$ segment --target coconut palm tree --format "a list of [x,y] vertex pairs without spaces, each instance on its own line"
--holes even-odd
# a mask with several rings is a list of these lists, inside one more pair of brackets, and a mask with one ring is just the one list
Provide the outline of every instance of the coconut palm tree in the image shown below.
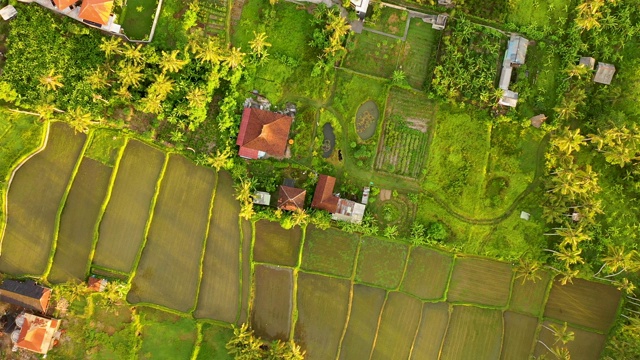
[[241,48],[238,48],[232,47],[229,52],[226,56],[224,60],[224,64],[232,69],[243,66],[243,62],[244,60],[245,54],[241,52]]
[[267,49],[273,45],[266,41],[267,37],[266,33],[262,32],[258,33],[254,31],[254,39],[249,42],[250,47],[256,57],[260,58],[264,58],[267,54]]
[[206,42],[201,45],[194,51],[196,55],[194,56],[198,59],[204,62],[208,62],[212,64],[218,63],[222,58],[222,50],[218,43],[210,38]]
[[150,94],[140,101],[141,106],[140,110],[147,113],[155,114],[159,114],[162,110],[162,100],[159,95],[155,94]]
[[519,279],[522,278],[522,284],[524,285],[526,281],[532,281],[534,284],[536,281],[541,279],[541,277],[538,273],[541,267],[541,263],[536,260],[523,258],[520,258],[518,264],[515,268],[516,276],[515,274],[515,279]]
[[126,42],[120,52],[125,58],[130,60],[136,65],[140,65],[144,63],[144,56],[142,52],[141,53],[141,48],[142,44],[138,44],[137,46],[127,43]]
[[205,106],[207,101],[207,95],[204,89],[200,88],[201,87],[197,87],[187,92],[186,99],[188,100],[190,108],[201,108]]
[[628,278],[624,278],[619,281],[614,281],[613,284],[619,290],[623,291],[628,295],[633,295],[636,288],[635,284],[627,279]]
[[119,38],[114,36],[115,37],[103,37],[99,46],[100,49],[104,52],[107,59],[111,59],[109,58],[115,53],[117,53],[120,47],[121,42]]
[[610,273],[614,273],[618,271],[618,269],[626,269],[633,261],[634,251],[626,251],[624,246],[607,245],[607,255],[601,259],[603,264],[600,269],[594,275],[596,278],[606,267]]
[[108,73],[100,68],[96,68],[87,78],[88,83],[90,84],[91,88],[95,90],[99,89],[103,89],[111,86],[108,79]]
[[554,334],[555,340],[554,345],[561,341],[564,346],[575,339],[575,332],[568,330],[568,323],[564,321],[563,327],[556,324],[552,324],[547,327],[546,325],[542,324],[544,328],[550,331]]
[[243,179],[240,184],[236,185],[236,200],[244,203],[253,201],[253,186],[254,186],[252,181],[248,179]]
[[569,265],[580,263],[584,263],[584,261],[580,255],[583,249],[578,249],[562,247],[557,251],[549,249],[544,249],[544,251],[550,252],[560,261],[565,263]]
[[189,61],[185,59],[178,59],[178,56],[181,50],[174,50],[169,53],[162,51],[162,59],[160,65],[163,72],[169,72],[171,73],[180,71]]
[[142,69],[141,67],[125,63],[121,63],[119,68],[116,73],[122,84],[124,88],[135,87],[139,87],[140,83],[143,78]]
[[173,90],[174,85],[174,81],[171,79],[166,77],[165,72],[160,74],[156,74],[154,83],[150,87],[149,92],[158,96],[162,100],[166,99],[167,95]]
[[563,153],[570,154],[575,151],[579,151],[580,147],[584,142],[586,138],[580,134],[580,130],[579,128],[573,131],[567,127],[566,127],[552,138],[551,145],[557,148]]
[[206,161],[209,165],[213,167],[218,171],[223,168],[225,168],[229,165],[230,159],[232,155],[230,148],[226,148],[222,151],[219,149],[216,150],[216,154],[208,157]]
[[91,119],[92,119],[92,115],[79,107],[74,109],[67,112],[65,117],[67,121],[71,126],[75,132],[87,133],[91,124],[94,123]]
[[55,74],[55,69],[51,69],[49,73],[47,75],[40,77],[39,81],[47,90],[51,90],[55,91],[59,88],[63,87],[63,85],[60,81],[63,75]]

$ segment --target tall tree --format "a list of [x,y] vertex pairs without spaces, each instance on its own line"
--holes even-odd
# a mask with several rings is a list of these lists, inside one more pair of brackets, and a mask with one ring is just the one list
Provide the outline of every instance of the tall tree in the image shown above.
[[178,56],[180,54],[180,50],[174,50],[169,53],[162,51],[162,59],[160,65],[163,72],[169,72],[171,73],[180,71],[187,63],[189,61],[185,59],[179,59]]
[[39,80],[42,85],[48,90],[50,90],[54,91],[61,87],[63,87],[63,85],[60,81],[62,77],[63,76],[59,74],[55,74],[55,70],[51,69],[49,73],[46,75],[42,76]]

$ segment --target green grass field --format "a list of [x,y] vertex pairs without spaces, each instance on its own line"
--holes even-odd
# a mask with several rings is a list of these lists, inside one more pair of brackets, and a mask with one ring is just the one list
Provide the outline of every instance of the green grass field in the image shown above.
[[148,40],[151,30],[158,3],[157,0],[128,0],[126,3],[126,7],[117,23],[121,24],[125,34],[132,40]]
[[131,271],[137,254],[144,240],[145,230],[158,180],[165,161],[165,154],[137,141],[130,141],[127,145],[121,159],[109,202],[100,225],[99,239],[93,262],[96,265],[127,273]]
[[382,239],[366,237],[361,240],[361,248],[358,258],[356,274],[356,280],[364,283],[382,287],[389,289],[395,289],[400,283],[403,273],[408,250],[407,246],[403,244],[388,242]]
[[432,69],[435,65],[435,55],[440,37],[440,32],[436,30],[432,29],[431,25],[422,21],[422,19],[414,18],[411,22],[404,47],[399,59],[399,64],[406,75],[408,83],[415,89],[420,90],[425,89],[430,83],[432,75]]
[[388,34],[399,36],[403,36],[404,34],[408,12],[390,7],[381,6],[379,19],[374,23],[370,21],[365,24],[369,28],[387,33]]
[[88,261],[82,261],[84,258],[88,260],[94,243],[94,239],[97,223],[109,185],[112,169],[94,160],[85,157],[83,158],[71,188],[61,216],[56,249],[50,274],[48,278],[51,282],[60,283],[72,280],[83,281],[86,275]]
[[121,149],[125,144],[126,138],[123,134],[116,130],[110,129],[98,129],[93,131],[92,139],[84,154],[87,157],[110,167],[114,166],[118,158],[119,153]]
[[343,62],[342,66],[351,70],[366,74],[384,78],[391,78],[393,72],[396,68],[399,55],[402,51],[404,43],[400,40],[377,34],[370,32],[364,31],[360,34],[355,34],[350,36],[347,48],[349,51]]
[[202,329],[203,339],[197,359],[200,360],[231,360],[234,358],[227,353],[225,346],[229,339],[233,336],[233,330],[210,324],[203,324]]
[[18,170],[8,191],[8,212],[6,227],[2,243],[2,262],[0,262],[0,271],[8,274],[19,275],[27,274],[40,275],[45,271],[57,227],[57,216],[63,201],[78,158],[81,154],[86,136],[82,134],[75,134],[71,128],[62,123],[51,123],[49,138],[44,150],[35,155]]
[[197,334],[195,320],[184,318],[154,309],[142,308],[139,312],[142,329],[141,333],[142,345],[137,355],[138,359],[190,359],[196,339]]
[[[207,224],[209,220],[209,210],[215,186],[216,174],[209,169],[196,166],[184,157],[172,155],[169,160],[157,200],[147,238],[128,298],[131,302],[150,302],[187,312],[194,307],[199,284],[200,261],[207,232]],[[176,213],[175,208],[182,209]]]

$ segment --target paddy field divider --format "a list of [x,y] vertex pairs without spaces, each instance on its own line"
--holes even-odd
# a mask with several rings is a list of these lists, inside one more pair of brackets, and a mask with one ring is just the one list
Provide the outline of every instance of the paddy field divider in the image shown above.
[[204,325],[200,322],[196,322],[196,339],[192,353],[191,358],[191,360],[197,360],[203,340],[202,325]]
[[198,281],[195,299],[194,304],[192,308],[189,312],[193,315],[197,308],[199,299],[200,292],[200,288],[202,283],[203,273],[204,261],[210,228],[211,220],[213,216],[213,208],[216,195],[217,191],[218,180],[218,176],[216,172],[215,182],[213,192],[211,196],[209,207],[209,211],[205,233],[202,248],[200,260],[199,270]]
[[50,252],[42,279],[47,282],[53,264],[55,253],[56,252],[62,213],[65,206],[70,191],[74,182],[85,153],[91,142],[94,132],[90,131],[85,140],[82,148],[79,154],[64,192],[59,204],[55,219],[53,239]]
[[33,152],[24,155],[17,161],[17,165],[15,167],[10,173],[6,179],[6,186],[2,190],[3,215],[0,219],[0,254],[1,256],[4,236],[6,229],[8,218],[8,193],[16,172],[21,168],[21,166],[34,156],[44,150],[48,142],[50,131],[50,121],[47,121],[43,127],[44,135],[40,143]]
[[409,353],[408,359],[412,359],[412,357],[415,345],[416,339],[417,341],[418,333],[420,332],[421,324],[423,319],[424,309],[424,303],[421,303],[421,309],[419,318],[415,333],[412,341]]
[[105,197],[101,206],[94,230],[93,239],[85,273],[86,278],[90,275],[92,265],[98,243],[100,226],[112,194],[114,184],[117,177],[122,157],[129,141],[129,136],[124,136],[124,143],[118,152],[113,169]]
[[441,359],[445,341],[450,327],[451,319],[453,311],[453,305],[449,303],[448,304],[448,314],[447,325],[442,338],[439,349],[438,354],[438,359]]
[[[251,227],[250,253],[249,255],[250,269],[250,279],[253,279],[253,275],[255,272],[255,264],[253,260],[253,256],[256,235],[255,237],[256,230],[255,229],[255,225],[258,220],[246,220],[250,221]],[[251,315],[253,308],[253,301],[255,297],[255,288],[250,283],[247,304],[247,318],[246,320],[249,325],[250,323]]]
[[381,322],[385,307],[388,300],[389,295],[389,291],[385,291],[385,297],[379,313],[377,321],[376,330],[372,344],[369,356],[369,360],[371,360],[375,349],[379,332]]
[[290,329],[289,340],[294,342],[295,334],[295,324],[297,323],[298,315],[298,303],[297,299],[298,281],[298,276],[300,268],[302,261],[303,251],[306,234],[307,224],[304,224],[304,226],[301,226],[302,233],[301,234],[301,241],[296,265],[292,268],[292,303],[290,319]]
[[149,215],[145,226],[143,240],[137,254],[130,274],[127,283],[130,284],[135,276],[141,259],[142,254],[148,240],[149,229],[150,229],[153,218],[155,208],[160,191],[162,182],[165,174],[170,156],[170,154],[165,153],[165,157],[162,169],[158,177],[155,190],[149,209]]
[[[242,224],[243,218],[238,215],[238,221],[239,239],[238,237],[239,245],[238,251],[239,261],[238,265],[239,269],[239,275],[238,300],[238,304],[235,321],[236,325],[240,321],[242,309],[243,281],[243,247],[244,237]],[[249,317],[247,315],[247,321],[249,321]]]

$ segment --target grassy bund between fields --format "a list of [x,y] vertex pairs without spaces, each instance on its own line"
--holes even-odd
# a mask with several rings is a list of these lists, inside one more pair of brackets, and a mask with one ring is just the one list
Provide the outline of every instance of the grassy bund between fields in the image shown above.
[[[113,324],[101,335],[113,342],[134,340],[136,331],[142,339],[137,356],[143,358],[227,358],[223,343],[231,336],[230,325],[249,321],[256,333],[266,339],[294,340],[307,350],[307,359],[523,359],[544,353],[544,345],[554,342],[547,325],[567,322],[576,335],[569,348],[581,359],[598,359],[618,311],[621,293],[613,287],[577,279],[572,284],[560,285],[547,273],[535,283],[515,280],[512,264],[471,256],[457,255],[378,238],[350,235],[334,229],[320,230],[312,226],[284,230],[278,223],[241,221],[230,174],[195,165],[180,155],[166,153],[127,136],[104,129],[95,129],[87,135],[76,134],[63,123],[51,123],[46,147],[19,167],[8,190],[7,225],[2,244],[0,271],[16,276],[30,276],[54,283],[85,279],[91,272],[131,283],[127,299],[130,304],[117,311],[122,322]],[[71,305],[85,314],[83,319],[92,324],[113,322],[90,302]],[[68,344],[53,351],[58,357],[73,356],[81,350]],[[79,321],[70,321],[62,325],[73,332]]]

